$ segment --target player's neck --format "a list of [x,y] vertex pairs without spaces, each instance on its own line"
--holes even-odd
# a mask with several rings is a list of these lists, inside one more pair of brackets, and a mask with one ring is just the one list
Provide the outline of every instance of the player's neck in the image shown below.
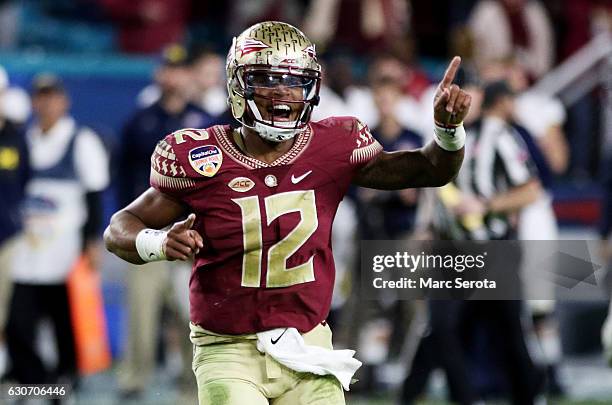
[[290,150],[294,143],[294,139],[281,142],[273,142],[267,141],[260,137],[257,132],[243,126],[241,129],[244,142],[244,148],[243,152],[254,158],[267,163],[271,163],[273,162]]

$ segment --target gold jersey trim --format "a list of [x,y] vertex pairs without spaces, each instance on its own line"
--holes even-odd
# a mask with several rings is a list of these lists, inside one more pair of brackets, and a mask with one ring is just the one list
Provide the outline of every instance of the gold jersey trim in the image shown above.
[[351,155],[350,159],[350,163],[355,164],[366,163],[374,157],[383,150],[383,148],[378,141],[373,141],[375,142],[365,147],[354,149]]
[[163,188],[167,189],[180,190],[191,188],[195,186],[195,181],[191,179],[183,177],[172,177],[164,175],[158,172],[152,168],[150,176],[151,183]]
[[216,126],[212,129],[219,144],[225,153],[227,154],[235,161],[246,167],[255,169],[269,167],[285,165],[289,164],[299,157],[309,144],[312,137],[312,130],[309,124],[304,131],[297,135],[296,139],[291,149],[270,164],[246,155],[236,147],[235,143],[230,138],[234,132],[233,130],[227,131],[221,126]]

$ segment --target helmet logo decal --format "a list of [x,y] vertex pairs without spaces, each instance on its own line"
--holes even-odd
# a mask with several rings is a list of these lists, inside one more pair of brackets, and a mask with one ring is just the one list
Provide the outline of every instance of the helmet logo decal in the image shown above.
[[251,38],[246,38],[238,44],[238,49],[241,53],[241,58],[245,55],[265,49],[270,48],[270,46],[259,40]]
[[189,161],[193,169],[200,174],[207,177],[211,177],[215,175],[221,166],[222,162],[223,156],[219,148],[214,145],[205,145],[190,150],[188,156]]
[[308,56],[313,58],[316,59],[316,54],[315,45],[313,44],[311,45],[310,45],[303,50],[303,52],[307,54]]

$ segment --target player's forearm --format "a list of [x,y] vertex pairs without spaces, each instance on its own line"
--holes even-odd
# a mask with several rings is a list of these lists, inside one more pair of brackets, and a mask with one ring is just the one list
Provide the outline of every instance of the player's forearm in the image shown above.
[[493,213],[508,213],[515,212],[536,201],[539,197],[542,191],[539,181],[536,180],[532,180],[527,183],[494,197],[490,199],[487,205],[489,211]]
[[124,260],[134,264],[143,264],[144,262],[140,256],[136,248],[136,238],[139,232],[146,227],[145,225],[138,217],[126,210],[122,210],[113,215],[109,224],[104,233],[104,240],[106,248],[111,252]]
[[427,175],[427,179],[431,184],[425,186],[436,187],[443,186],[455,179],[461,167],[464,157],[464,147],[456,151],[450,151],[442,149],[441,147],[434,142],[431,142],[421,149],[421,152],[429,162],[431,166],[429,173]]
[[355,184],[365,187],[384,190],[393,190],[422,187],[438,187],[446,184],[456,176],[463,160],[463,148],[455,152],[450,152],[442,149],[433,142],[423,148],[411,151],[383,152],[369,164],[361,170],[354,180]]
[[550,127],[545,137],[540,140],[539,144],[550,167],[554,173],[559,175],[565,172],[569,163],[569,149],[561,127],[557,125]]

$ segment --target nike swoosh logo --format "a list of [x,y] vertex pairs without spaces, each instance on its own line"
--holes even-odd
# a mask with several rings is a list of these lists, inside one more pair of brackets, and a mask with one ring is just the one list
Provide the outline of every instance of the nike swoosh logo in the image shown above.
[[271,343],[274,345],[278,342],[288,329],[287,327],[283,332],[277,339],[272,339],[271,337]]
[[312,173],[312,170],[309,171],[298,177],[295,177],[295,175],[292,175],[291,180],[293,184],[296,184],[303,180],[305,178]]

